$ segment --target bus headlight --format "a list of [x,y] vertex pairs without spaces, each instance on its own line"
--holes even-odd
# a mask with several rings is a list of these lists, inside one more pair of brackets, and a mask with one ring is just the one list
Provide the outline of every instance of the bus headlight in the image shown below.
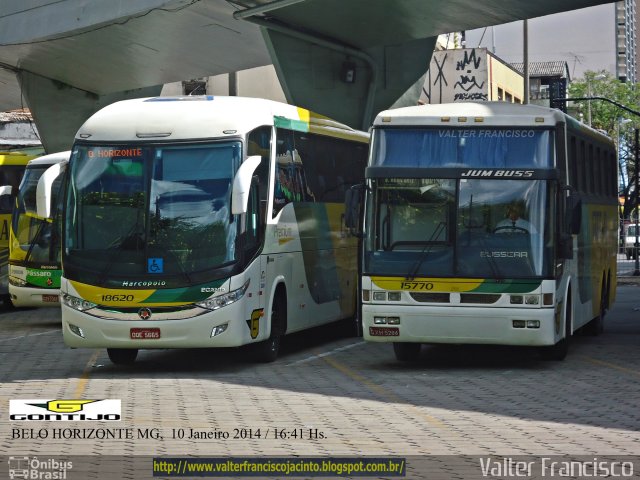
[[222,295],[212,297],[200,302],[196,302],[195,304],[203,308],[213,311],[231,304],[237,301],[243,297],[245,293],[249,286],[250,280],[246,280],[248,281],[240,288]]
[[538,305],[540,300],[540,296],[538,295],[526,295],[525,298],[525,304],[530,305]]
[[11,285],[19,287],[23,287],[27,285],[27,282],[24,280],[17,277],[9,276],[9,278],[8,280]]
[[82,299],[68,294],[63,294],[61,297],[64,304],[76,310],[80,311],[84,311],[89,310],[97,306],[96,304]]

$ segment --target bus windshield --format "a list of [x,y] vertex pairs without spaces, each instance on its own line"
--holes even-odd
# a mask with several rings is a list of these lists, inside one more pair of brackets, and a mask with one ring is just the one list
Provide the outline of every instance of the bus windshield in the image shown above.
[[[12,260],[23,260],[29,263],[43,264],[60,263],[60,249],[57,215],[53,221],[37,217],[36,212],[36,192],[38,181],[42,175],[51,165],[39,165],[37,166],[29,166],[25,171],[20,187],[17,199],[17,208],[12,220],[12,228],[20,248],[18,251],[12,250]],[[59,176],[52,185],[52,205],[58,205],[60,190],[62,186],[62,176]]]
[[414,277],[525,278],[549,275],[550,250],[553,245],[553,214],[547,210],[554,204],[548,200],[553,188],[546,180],[522,180],[381,178],[372,180],[372,190],[367,207],[369,228],[365,245],[365,269],[369,274]]
[[155,279],[160,274],[165,278],[173,276],[181,279],[173,282],[172,286],[192,284],[190,274],[215,269],[235,261],[236,223],[230,209],[231,185],[241,159],[241,144],[238,140],[205,144],[153,145],[78,145],[72,153],[65,222],[66,240],[63,260],[66,268],[92,270],[99,273],[99,283],[104,283],[107,276]]

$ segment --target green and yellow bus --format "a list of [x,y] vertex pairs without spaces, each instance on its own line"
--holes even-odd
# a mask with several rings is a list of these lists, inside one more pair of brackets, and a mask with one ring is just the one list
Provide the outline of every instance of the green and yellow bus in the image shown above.
[[354,317],[357,297],[357,239],[347,235],[344,225],[344,194],[353,185],[364,181],[369,135],[292,105],[254,98],[198,96],[148,98],[115,103],[94,114],[78,131],[70,158],[64,208],[61,293],[63,337],[69,347],[106,348],[113,363],[133,363],[140,349],[210,347],[228,347],[255,344],[255,355],[264,362],[276,359],[282,335]]
[[[61,272],[60,258],[61,252],[60,247],[59,204],[61,191],[64,185],[64,169],[71,153],[67,151],[46,155],[30,161],[27,165],[18,193],[12,217],[10,236],[9,279],[9,292],[13,305],[17,307],[41,307],[52,306],[59,307],[59,295]],[[51,175],[54,179],[52,184],[53,188],[48,209],[51,213],[44,217],[37,216],[37,185],[44,175]]]
[[419,356],[422,343],[487,344],[537,346],[548,358],[564,359],[571,334],[584,327],[596,334],[602,330],[605,313],[615,299],[617,235],[617,166],[615,146],[609,138],[557,110],[530,105],[467,102],[402,108],[380,113],[374,121],[369,165],[366,172],[363,273],[361,298],[364,336],[367,341],[392,342],[398,360],[412,360]]

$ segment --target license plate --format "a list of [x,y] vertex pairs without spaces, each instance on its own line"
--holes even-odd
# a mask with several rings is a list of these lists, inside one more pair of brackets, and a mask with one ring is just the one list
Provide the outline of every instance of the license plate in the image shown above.
[[395,327],[369,327],[369,332],[370,336],[384,336],[386,337],[399,336],[399,328]]
[[161,337],[160,330],[159,328],[130,328],[130,338],[135,340],[158,339]]
[[59,303],[59,296],[57,295],[42,294],[42,301],[44,302]]

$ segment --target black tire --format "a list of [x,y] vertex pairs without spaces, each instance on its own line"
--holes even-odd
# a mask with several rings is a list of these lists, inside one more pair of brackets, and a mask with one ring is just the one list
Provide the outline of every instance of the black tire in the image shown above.
[[397,361],[410,362],[416,361],[419,357],[421,349],[421,343],[397,342],[393,342],[393,348]]
[[137,357],[138,353],[138,349],[128,349],[112,348],[108,348],[107,352],[111,362],[117,365],[130,365],[134,363]]
[[270,363],[276,360],[278,356],[281,344],[282,337],[286,329],[287,308],[286,301],[286,295],[282,289],[277,289],[271,308],[271,331],[268,339],[255,345],[254,356],[255,361],[263,363]]
[[541,350],[542,357],[546,360],[555,361],[561,361],[565,359],[568,353],[570,341],[572,335],[571,330],[571,298],[569,297],[566,305],[567,311],[565,315],[565,337],[554,345],[546,347],[542,347]]
[[605,318],[607,310],[607,297],[604,285],[601,294],[600,309],[597,317],[595,318],[586,326],[585,331],[588,335],[594,336],[598,336],[604,332],[604,328]]

